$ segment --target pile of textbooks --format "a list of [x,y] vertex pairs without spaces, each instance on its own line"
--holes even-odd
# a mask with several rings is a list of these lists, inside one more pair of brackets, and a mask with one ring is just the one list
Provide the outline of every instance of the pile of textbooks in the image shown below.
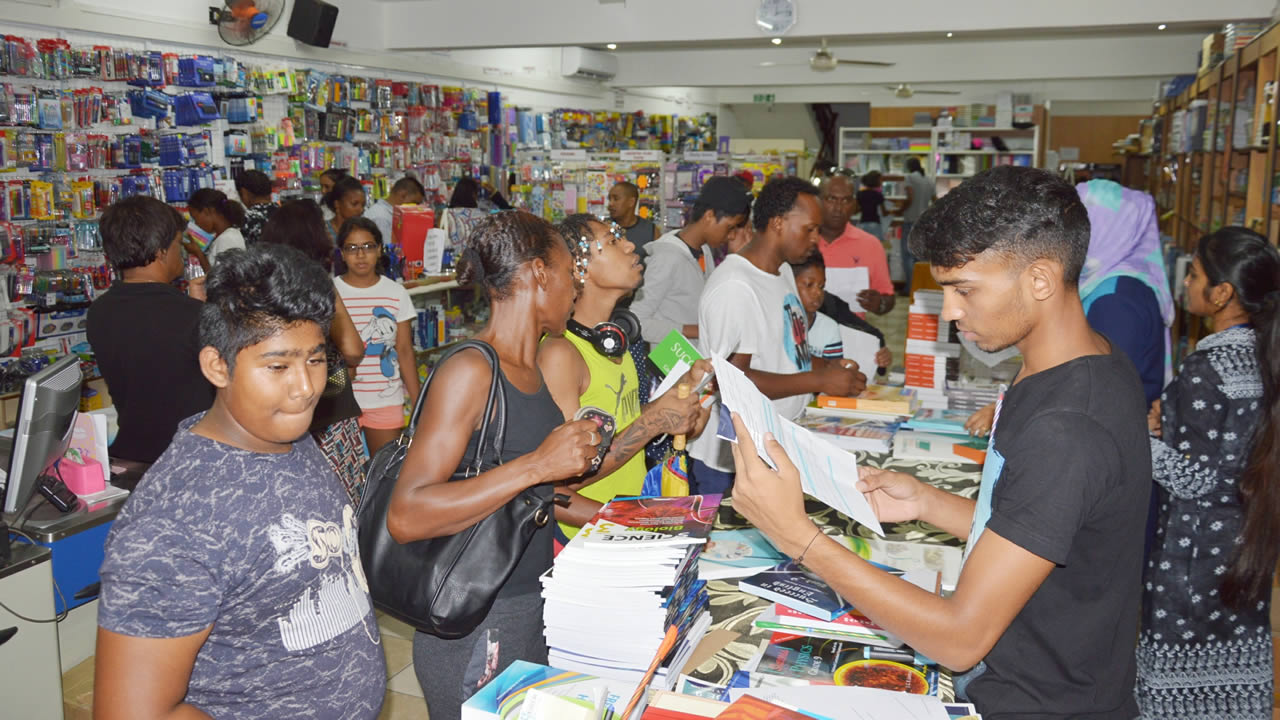
[[656,688],[671,689],[681,669],[711,624],[704,579],[698,577],[698,561],[719,506],[720,495],[616,499],[610,502],[577,534],[556,558],[551,571],[543,577],[544,625],[551,666],[633,684],[642,682],[645,672],[663,645],[669,627],[677,630],[674,648],[664,657],[652,683]]
[[[774,602],[773,606],[765,610],[754,622],[755,627],[767,630],[802,634],[833,639],[845,639],[886,648],[899,647],[902,641],[859,613],[822,580],[793,561],[786,561],[757,575],[739,581],[739,590]],[[896,569],[882,566],[886,570],[901,575]]]
[[[899,689],[891,690],[827,683],[763,685],[759,687],[730,687],[712,697],[657,690],[642,696],[626,720],[695,720],[717,718],[724,720],[810,720],[815,717],[843,720],[914,718],[920,720],[982,720],[972,705],[942,702],[935,696],[910,692],[921,688],[919,676],[873,662],[862,664],[848,648],[815,648],[796,638],[771,642],[769,665],[794,653],[796,658],[807,657],[821,668],[834,661],[849,660],[832,673],[833,678],[880,676],[880,684]],[[517,660],[461,705],[461,720],[622,720],[634,686],[597,677]]]

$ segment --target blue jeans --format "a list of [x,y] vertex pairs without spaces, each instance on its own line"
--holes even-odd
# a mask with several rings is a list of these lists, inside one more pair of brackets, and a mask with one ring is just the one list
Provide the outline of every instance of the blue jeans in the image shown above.
[[735,477],[733,473],[724,472],[707,465],[697,459],[691,458],[692,463],[690,470],[690,493],[699,495],[714,494],[729,495],[733,485]]
[[858,222],[858,227],[874,236],[883,243],[884,240],[884,228],[882,222]]

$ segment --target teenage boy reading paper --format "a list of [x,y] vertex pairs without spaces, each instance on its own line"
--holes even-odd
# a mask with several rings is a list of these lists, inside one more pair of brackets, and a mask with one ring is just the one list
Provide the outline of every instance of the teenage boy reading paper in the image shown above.
[[758,457],[747,432],[739,424],[734,454],[738,469],[734,506],[791,556],[799,558],[867,616],[927,656],[958,671],[956,686],[988,720],[1062,718],[1132,719],[1138,715],[1133,693],[1143,537],[1151,473],[1141,382],[1126,356],[1088,326],[1076,286],[1090,239],[1088,215],[1071,185],[1042,170],[1003,166],[971,178],[927,210],[912,232],[911,251],[931,264],[934,277],[944,288],[944,317],[985,351],[1017,345],[1025,364],[1002,399],[977,501],[941,491],[902,473],[863,468],[860,485],[883,522],[922,520],[968,541],[965,561],[955,594],[943,599],[880,571],[820,533],[806,515],[796,469],[772,439],[765,448],[780,467],[775,473]]
[[[795,176],[766,183],[754,205],[752,219],[757,234],[738,254],[727,257],[708,281],[699,303],[700,344],[707,354],[716,353],[744,371],[782,416],[793,421],[800,416],[812,393],[819,392],[844,397],[856,395],[865,389],[866,379],[855,363],[849,360],[812,358],[808,344],[808,322],[789,263],[803,261],[813,252],[823,217],[816,188]],[[698,493],[722,493],[732,485],[732,460],[727,443],[708,430],[690,443],[689,451],[694,460],[691,479]]]
[[200,319],[200,367],[217,392],[210,410],[182,421],[172,443],[144,477],[115,522],[105,547],[96,658],[95,715],[99,720],[169,718],[376,718],[385,693],[385,668],[380,639],[358,553],[353,510],[340,483],[308,431],[312,413],[327,380],[325,340],[334,310],[332,283],[324,270],[292,248],[264,243],[245,251],[228,252],[209,277],[207,302]]

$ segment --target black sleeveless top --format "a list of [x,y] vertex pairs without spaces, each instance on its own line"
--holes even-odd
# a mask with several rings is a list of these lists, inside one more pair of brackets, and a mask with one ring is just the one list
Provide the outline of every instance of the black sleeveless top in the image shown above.
[[[504,464],[534,451],[554,429],[565,422],[563,414],[554,401],[544,381],[534,394],[526,394],[515,387],[499,368],[499,374],[506,397],[506,435],[501,459]],[[512,575],[499,593],[497,597],[512,597],[541,591],[539,577],[551,566],[553,558],[553,529],[556,525],[553,520],[537,530]],[[550,484],[534,486],[533,491],[541,498],[550,500],[554,493],[554,486]],[[473,457],[478,439],[479,431],[473,431],[463,458]]]

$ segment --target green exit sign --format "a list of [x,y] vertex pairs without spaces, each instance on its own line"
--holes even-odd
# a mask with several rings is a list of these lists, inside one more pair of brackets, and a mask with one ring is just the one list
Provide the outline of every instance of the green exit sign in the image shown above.
[[775,94],[754,94],[753,98],[753,102],[758,103],[775,103]]

